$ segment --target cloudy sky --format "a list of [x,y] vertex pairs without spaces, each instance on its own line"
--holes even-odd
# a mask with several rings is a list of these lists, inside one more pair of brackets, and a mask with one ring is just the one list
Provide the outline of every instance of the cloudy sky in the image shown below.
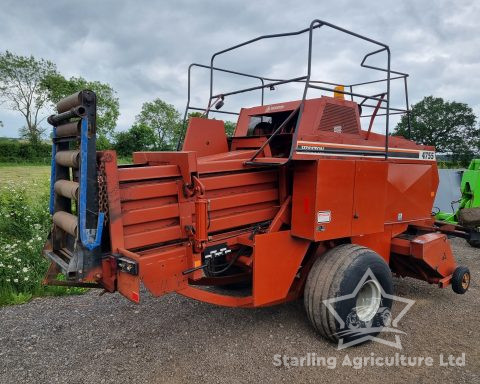
[[[467,103],[480,115],[480,1],[348,1],[344,0],[246,1],[199,0],[195,1],[121,1],[85,0],[80,2],[55,0],[43,1],[0,0],[2,11],[0,15],[0,48],[21,55],[32,55],[53,61],[64,76],[78,76],[109,83],[117,92],[120,102],[119,130],[127,129],[131,125],[143,102],[161,98],[183,112],[186,102],[188,65],[193,62],[208,64],[213,52],[260,35],[303,29],[316,17],[389,44],[392,54],[392,68],[409,73],[410,102],[415,103],[428,94]],[[216,65],[266,76],[283,77],[302,76],[305,70],[307,41],[304,36],[255,46],[219,58]],[[317,32],[314,42],[313,73],[317,79],[344,83],[375,78],[375,74],[359,69],[358,65],[364,54],[375,47],[326,30]],[[16,137],[23,122],[18,114],[0,106],[0,119],[5,125],[0,131],[0,136]],[[203,107],[207,101],[208,72],[195,71],[193,103]],[[297,99],[302,95],[298,86],[267,92],[267,102]],[[215,81],[215,92],[225,92],[239,86],[252,86],[257,84],[249,80],[227,79],[220,76]],[[241,105],[255,105],[259,101],[257,92],[250,97],[227,100],[224,108],[232,110]],[[403,101],[400,86],[392,89],[397,95],[391,99],[398,106]],[[374,64],[384,65],[381,56]]]

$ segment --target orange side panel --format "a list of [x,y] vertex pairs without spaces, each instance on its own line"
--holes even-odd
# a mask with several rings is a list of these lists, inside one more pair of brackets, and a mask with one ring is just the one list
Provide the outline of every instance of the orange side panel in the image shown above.
[[351,242],[355,244],[367,247],[373,250],[377,253],[388,263],[390,258],[391,238],[391,231],[389,226],[385,226],[385,232],[356,236],[352,237]]
[[386,185],[388,166],[387,162],[367,161],[356,161],[355,182],[352,228],[352,235],[357,235],[384,232],[384,222],[386,199]]
[[158,250],[147,254],[139,255],[123,249],[120,251],[126,256],[138,262],[139,274],[135,276],[124,272],[118,272],[117,283],[117,288],[119,292],[127,298],[135,302],[139,302],[140,286],[140,280],[154,296],[160,296],[169,292],[180,290],[187,286],[187,278],[181,273],[188,268],[187,266],[187,252],[185,247],[181,246],[164,250]]
[[187,286],[187,277],[181,274],[188,268],[187,263],[187,256],[185,247],[176,247],[160,253],[156,253],[149,255],[141,255],[139,265],[139,275],[146,288],[155,296],[159,296],[169,292],[176,291]]
[[172,195],[176,195],[178,190],[177,183],[175,182],[162,182],[160,189],[158,181],[146,184],[135,184],[131,183],[123,186],[120,191],[120,195],[122,202],[126,201],[157,198]]
[[138,276],[134,276],[124,272],[119,272],[117,278],[117,290],[124,296],[128,299],[135,302],[139,303],[140,287],[140,280]]
[[307,251],[311,241],[292,237],[290,231],[269,233],[255,236],[255,243],[253,261],[254,265],[253,272],[253,294],[254,306],[259,306],[278,301],[286,298],[296,274]]
[[144,166],[124,168],[118,168],[118,177],[120,182],[139,180],[154,179],[160,178],[175,177],[179,177],[180,175],[179,169],[177,165],[163,165],[159,166]]
[[434,233],[429,233],[416,237],[411,243],[411,252],[413,257],[422,260],[443,277],[451,275],[457,266],[448,240],[446,234]]
[[387,201],[385,216],[385,223],[407,222],[431,218],[431,213],[434,199],[438,184],[438,173],[436,164],[406,164],[390,163],[388,172]]
[[201,157],[226,152],[228,152],[228,144],[223,121],[219,120],[213,120],[193,117],[195,118],[190,118],[185,137],[183,147],[183,151],[196,151],[198,157]]
[[353,216],[353,198],[355,171],[355,161],[322,159],[314,162],[296,162],[292,203],[292,235],[316,241],[326,240],[350,236],[351,232]]

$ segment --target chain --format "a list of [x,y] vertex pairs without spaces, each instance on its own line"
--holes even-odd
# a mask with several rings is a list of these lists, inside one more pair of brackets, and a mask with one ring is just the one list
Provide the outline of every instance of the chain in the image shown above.
[[99,198],[99,211],[105,214],[104,222],[108,222],[108,212],[109,214],[108,205],[108,197],[106,181],[105,164],[103,158],[99,163],[97,173],[98,188]]

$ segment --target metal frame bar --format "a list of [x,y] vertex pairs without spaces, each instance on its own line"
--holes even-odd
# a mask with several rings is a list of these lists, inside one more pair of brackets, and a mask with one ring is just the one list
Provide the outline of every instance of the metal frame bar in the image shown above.
[[[209,112],[210,112],[210,108],[205,108],[192,107],[190,106],[191,96],[191,72],[192,68],[196,67],[200,68],[209,69],[212,71],[217,71],[236,75],[246,77],[253,78],[257,79],[261,81],[262,85],[264,84],[264,80],[262,77],[245,73],[240,72],[227,69],[209,66],[197,63],[191,63],[188,68],[188,85],[187,102],[184,114],[183,122],[182,127],[182,131],[181,135],[177,144],[177,150],[180,150],[184,137],[186,129],[186,123],[188,115],[188,111],[192,110],[197,111],[201,111],[206,112],[207,117]],[[239,115],[239,113],[233,112],[214,110],[211,112],[236,115]],[[261,98],[261,106],[264,102],[264,87],[262,87]],[[208,105],[209,107],[212,99],[210,97]]]
[[79,204],[79,228],[81,243],[90,251],[99,246],[101,242],[104,220],[104,213],[99,211],[97,222],[96,232],[94,241],[91,240],[86,228],[87,197],[87,172],[88,140],[88,118],[82,118],[81,127],[80,154],[80,181]]
[[50,190],[49,211],[52,216],[54,212],[54,207],[55,195],[54,186],[56,179],[56,162],[55,158],[57,149],[57,143],[55,142],[56,136],[56,126],[53,126],[52,137],[53,142],[52,145],[52,154],[51,167]]
[[[350,95],[351,101],[355,97],[362,97],[366,99],[381,101],[385,106],[379,108],[386,110],[386,114],[376,114],[386,116],[385,129],[385,158],[388,158],[388,145],[390,125],[389,116],[392,114],[405,113],[409,115],[407,80],[408,74],[391,70],[391,53],[388,45],[367,37],[319,19],[314,19],[308,27],[297,31],[265,35],[257,37],[224,49],[214,53],[211,57],[209,66],[195,63],[189,66],[188,75],[188,98],[184,116],[183,132],[176,149],[180,149],[184,134],[189,109],[204,111],[207,118],[210,112],[218,113],[235,114],[234,112],[213,110],[210,109],[212,100],[216,98],[258,90],[262,89],[262,106],[264,102],[264,88],[272,86],[298,82],[305,83],[303,94],[299,108],[299,118],[303,111],[305,99],[309,88],[340,93]],[[311,79],[312,44],[313,38],[313,31],[322,27],[328,27],[378,46],[381,48],[365,54],[359,66],[369,69],[385,72],[387,78],[342,86],[350,89],[350,91],[342,91],[314,84],[322,84],[336,86],[343,85],[337,83],[315,80]],[[306,75],[289,79],[274,79],[215,67],[214,62],[217,57],[226,53],[262,40],[287,37],[300,35],[308,32],[308,42],[307,71]],[[191,69],[195,66],[210,69],[210,82],[208,109],[190,107],[191,77]],[[217,71],[258,79],[262,82],[261,86],[247,88],[220,94],[213,95],[214,74]],[[391,80],[404,79],[406,102],[406,109],[391,108],[390,101]],[[364,95],[353,91],[354,87],[381,82],[386,82],[386,97],[382,100],[378,97],[370,95]],[[366,64],[367,58],[385,52],[387,56],[386,68],[379,67]],[[298,120],[294,132],[293,142],[295,142],[298,134]],[[408,124],[410,132],[410,120],[408,116]],[[293,155],[293,145],[289,158]],[[365,105],[366,107],[375,108],[375,106]],[[275,136],[278,130],[270,136]],[[250,160],[254,159],[259,152]],[[271,82],[266,85],[266,81]]]

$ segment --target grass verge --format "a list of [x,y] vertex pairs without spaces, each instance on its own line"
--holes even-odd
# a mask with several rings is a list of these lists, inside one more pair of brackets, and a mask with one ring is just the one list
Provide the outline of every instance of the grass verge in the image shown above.
[[78,294],[85,292],[85,289],[78,288],[43,286],[42,281],[48,267],[49,263],[42,255],[42,249],[51,226],[51,217],[48,211],[49,191],[49,167],[41,166],[9,166],[1,165],[0,170],[0,305],[18,304],[29,301],[32,297],[43,296]]

